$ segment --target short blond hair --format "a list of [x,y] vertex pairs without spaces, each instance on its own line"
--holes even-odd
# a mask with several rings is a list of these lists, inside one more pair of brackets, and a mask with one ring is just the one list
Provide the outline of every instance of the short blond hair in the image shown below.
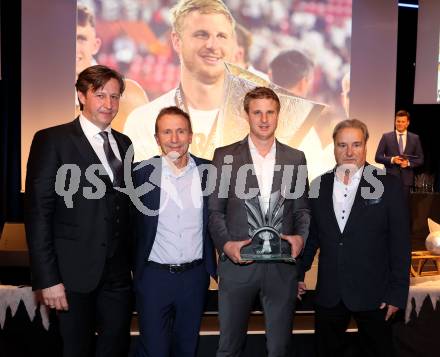
[[181,34],[184,19],[190,12],[194,11],[198,11],[202,14],[223,14],[231,23],[234,33],[235,31],[235,21],[231,13],[227,7],[222,0],[180,0],[171,10],[173,30],[179,34]]

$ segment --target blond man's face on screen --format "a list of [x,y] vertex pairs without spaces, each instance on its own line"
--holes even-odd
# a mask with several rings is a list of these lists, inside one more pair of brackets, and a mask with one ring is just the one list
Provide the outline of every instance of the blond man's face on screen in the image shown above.
[[203,14],[198,11],[191,11],[183,20],[182,32],[179,34],[173,31],[172,36],[173,47],[179,55],[182,66],[182,70],[188,72],[202,82],[207,84],[214,83],[223,77],[224,71],[224,61],[229,62],[233,60],[235,41],[232,24],[225,15],[219,13]]

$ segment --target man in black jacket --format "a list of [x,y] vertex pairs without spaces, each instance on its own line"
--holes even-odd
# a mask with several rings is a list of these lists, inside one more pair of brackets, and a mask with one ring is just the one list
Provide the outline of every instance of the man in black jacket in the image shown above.
[[124,90],[124,81],[120,74],[104,66],[97,65],[88,68],[79,74],[76,85],[82,112],[73,122],[38,131],[33,139],[27,168],[25,206],[25,225],[31,263],[33,289],[40,290],[44,303],[59,312],[60,328],[63,344],[63,356],[88,356],[95,331],[97,332],[96,356],[127,356],[132,302],[129,248],[129,199],[114,188],[123,185],[123,160],[131,143],[128,137],[111,129],[110,125],[118,110],[120,96]]
[[[363,350],[366,356],[390,356],[392,344],[390,320],[397,311],[405,308],[409,284],[410,245],[408,220],[401,185],[398,179],[391,175],[386,175],[375,167],[366,163],[366,146],[368,138],[368,131],[366,125],[357,119],[341,121],[335,128],[333,134],[335,159],[337,163],[335,170],[326,173],[314,181],[311,186],[310,199],[312,210],[312,218],[309,236],[304,251],[302,263],[300,267],[300,278],[310,267],[317,249],[320,248],[316,297],[315,326],[319,356],[343,356],[343,336],[351,317],[356,320]],[[299,283],[299,294],[304,293],[304,283]]]

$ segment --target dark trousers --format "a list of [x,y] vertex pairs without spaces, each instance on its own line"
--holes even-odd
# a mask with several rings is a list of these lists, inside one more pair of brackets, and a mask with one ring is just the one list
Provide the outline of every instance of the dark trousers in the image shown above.
[[316,306],[315,317],[315,334],[317,341],[318,357],[339,357],[344,356],[345,344],[345,332],[349,324],[350,319],[352,316],[357,323],[362,352],[362,356],[369,357],[388,357],[392,356],[392,335],[390,322],[385,321],[386,308],[369,311],[355,312],[350,311],[342,302],[331,308]]
[[291,266],[291,274],[287,277],[282,277],[276,266],[283,263],[253,263],[257,265],[255,271],[247,282],[239,282],[227,276],[220,276],[219,291],[219,312],[220,334],[219,346],[217,352],[217,357],[239,357],[242,352],[247,334],[249,316],[253,303],[258,295],[264,310],[268,357],[284,357],[288,355],[292,334],[293,320],[297,287],[297,275],[295,266]]
[[[69,310],[58,314],[60,323],[60,331],[63,342],[63,357],[86,357],[90,356],[103,357],[126,357],[129,351],[130,331],[130,325],[132,313],[133,299],[131,280],[128,271],[120,272],[112,272],[107,265],[100,283],[96,289],[88,293],[82,293],[66,291]],[[95,331],[97,333],[96,348],[92,348]]]
[[403,185],[403,189],[404,197],[406,201],[406,204],[410,205],[410,198],[411,186],[405,185]]
[[136,284],[136,303],[139,316],[139,324],[140,334],[136,351],[136,356],[161,357],[192,357],[196,356],[197,347],[201,321],[205,303],[209,281],[209,276],[203,263],[184,272],[174,273],[155,266],[145,265],[140,275],[140,279]]

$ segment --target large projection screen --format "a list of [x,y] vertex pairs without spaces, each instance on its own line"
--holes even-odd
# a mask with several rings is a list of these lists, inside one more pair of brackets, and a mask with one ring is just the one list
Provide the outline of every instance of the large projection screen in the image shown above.
[[[270,1],[262,2],[225,0],[234,18],[252,33],[253,41],[249,54],[251,64],[261,76],[267,76],[271,61],[283,51],[294,50],[304,53],[313,63],[311,84],[300,96],[329,105],[312,126],[298,146],[306,153],[311,179],[334,165],[331,130],[338,121],[345,118],[349,102],[349,116],[359,118],[368,124],[371,134],[368,157],[371,163],[381,134],[392,129],[394,112],[397,34],[397,1],[363,0],[327,1]],[[74,97],[75,68],[84,55],[75,54],[76,0],[44,0],[44,6],[31,0],[23,0],[22,79],[22,182],[24,182],[26,161],[32,136],[39,129],[73,120],[75,108]],[[115,67],[124,73],[138,93],[124,96],[139,106],[155,99],[178,85],[180,70],[179,60],[170,43],[169,9],[175,1],[146,2],[139,0],[108,2],[90,0],[77,2],[91,9],[96,18],[96,35],[99,39],[92,61]],[[124,118],[118,118],[114,125],[124,131]]]
[[439,46],[440,38],[440,1],[436,0],[419,0],[417,36],[416,68],[414,94],[414,104],[435,104],[440,103],[440,65],[440,50]]

